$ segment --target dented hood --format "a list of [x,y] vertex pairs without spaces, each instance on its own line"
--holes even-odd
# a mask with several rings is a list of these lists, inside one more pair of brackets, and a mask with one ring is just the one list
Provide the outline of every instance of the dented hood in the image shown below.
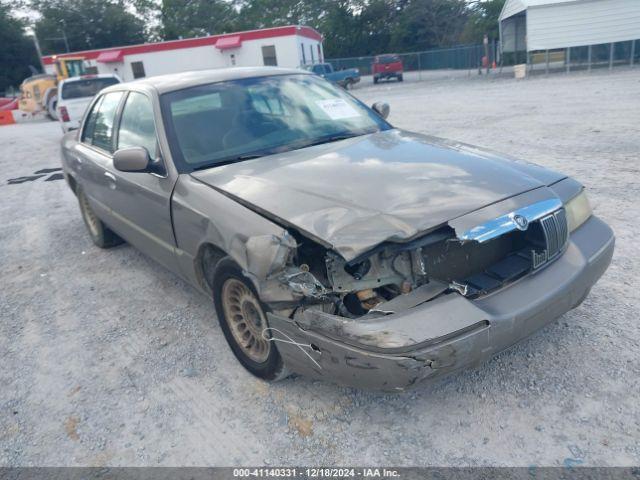
[[384,241],[406,241],[467,213],[518,194],[556,182],[565,176],[530,164],[505,159],[470,146],[394,129],[332,143],[269,156],[192,173],[194,177],[262,214],[286,226],[293,226],[308,236],[341,254],[347,260],[351,260]]

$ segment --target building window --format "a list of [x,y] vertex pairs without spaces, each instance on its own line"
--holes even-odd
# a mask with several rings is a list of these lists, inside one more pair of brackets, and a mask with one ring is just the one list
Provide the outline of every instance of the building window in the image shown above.
[[234,66],[236,65],[236,59],[235,54],[230,54],[230,57],[231,65]]
[[311,44],[309,44],[309,48],[311,57],[311,63],[314,64],[315,62],[313,49],[313,45]]
[[134,79],[146,77],[143,62],[139,61],[141,62],[132,62],[131,65],[132,70]]
[[275,46],[271,45],[269,46],[262,46],[263,62],[264,66],[277,66],[277,62]]
[[302,61],[303,65],[306,65],[306,56],[305,51],[304,44],[301,44],[302,56]]

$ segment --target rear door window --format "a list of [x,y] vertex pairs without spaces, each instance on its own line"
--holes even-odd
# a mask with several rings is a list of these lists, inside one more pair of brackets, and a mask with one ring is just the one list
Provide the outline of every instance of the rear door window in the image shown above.
[[97,105],[96,103],[87,121],[87,126],[83,135],[83,142],[90,144],[96,147],[111,153],[113,152],[113,128],[118,107],[123,96],[124,92],[113,92],[104,95]]
[[156,132],[153,113],[153,108],[150,100],[146,95],[136,92],[131,92],[127,98],[121,118],[118,135],[118,149],[133,147],[142,147],[146,149],[153,160],[157,157],[157,145]]
[[99,108],[102,101],[104,97],[100,97],[93,105],[91,110],[88,115],[84,125],[84,129],[82,135],[81,141],[85,143],[92,144],[93,136],[95,129],[96,120]]

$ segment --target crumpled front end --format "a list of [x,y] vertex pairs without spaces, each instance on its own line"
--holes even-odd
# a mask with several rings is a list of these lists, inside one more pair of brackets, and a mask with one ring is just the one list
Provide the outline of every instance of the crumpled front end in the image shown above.
[[[579,304],[609,265],[614,247],[614,236],[608,226],[592,215],[581,185],[569,178],[548,187],[536,188],[450,220],[405,241],[384,240],[358,256],[346,259],[330,246],[312,239],[291,225],[277,226],[277,219],[271,217],[272,233],[244,237],[236,235],[228,242],[228,252],[237,261],[269,310],[269,326],[262,334],[275,343],[289,370],[364,388],[397,390],[483,361],[525,337]],[[363,224],[363,239],[368,231]]]
[[[289,317],[273,313],[269,315],[271,333],[288,368],[299,373],[352,386],[390,391],[401,391],[421,381],[434,379],[462,368],[477,365],[526,337],[581,303],[593,285],[610,264],[614,248],[614,236],[610,228],[596,217],[592,217],[573,233],[562,256],[542,270],[522,278],[508,287],[493,294],[475,298],[467,298],[459,292],[447,290],[424,302],[402,311],[368,319],[350,319],[311,307],[300,307]],[[406,297],[424,297],[424,291],[417,289]]]

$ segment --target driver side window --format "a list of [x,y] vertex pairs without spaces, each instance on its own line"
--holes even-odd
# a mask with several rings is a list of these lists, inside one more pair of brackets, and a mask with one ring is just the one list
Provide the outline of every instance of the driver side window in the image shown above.
[[136,92],[130,92],[126,100],[119,127],[117,149],[136,147],[144,147],[149,153],[150,159],[157,159],[158,155],[158,146],[152,105],[150,100],[146,95]]

